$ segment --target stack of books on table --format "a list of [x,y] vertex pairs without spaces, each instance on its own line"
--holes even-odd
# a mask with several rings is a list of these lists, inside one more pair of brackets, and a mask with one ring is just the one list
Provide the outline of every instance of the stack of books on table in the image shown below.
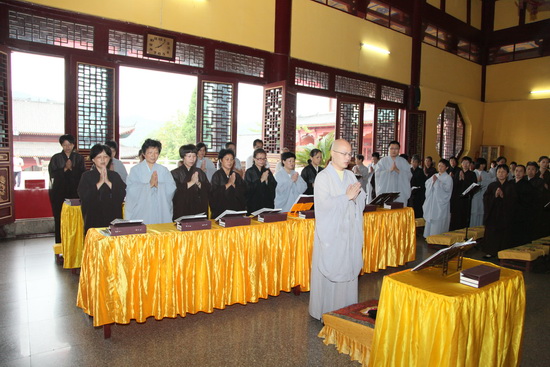
[[215,219],[220,226],[227,228],[236,226],[251,225],[251,218],[246,215],[247,211],[240,211],[226,210]]
[[461,271],[460,276],[460,283],[469,286],[476,288],[480,288],[491,283],[498,281],[500,277],[500,268],[495,267],[486,265],[480,265],[467,269]]
[[211,229],[211,221],[207,219],[206,213],[199,213],[201,214],[182,216],[176,219],[175,220],[176,226],[179,231],[191,231],[200,230]]
[[251,213],[252,217],[257,217],[257,220],[260,222],[266,223],[283,221],[287,221],[287,213],[281,213],[281,209],[263,208]]
[[110,236],[126,235],[146,233],[147,232],[145,223],[143,225],[143,220],[139,219],[134,220],[115,219],[110,223],[109,230]]
[[308,219],[315,218],[315,211],[313,210],[306,210],[304,211],[299,211],[298,216],[299,218],[304,219]]

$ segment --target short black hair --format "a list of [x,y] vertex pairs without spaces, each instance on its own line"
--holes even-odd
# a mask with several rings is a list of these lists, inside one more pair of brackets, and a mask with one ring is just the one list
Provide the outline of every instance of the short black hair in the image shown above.
[[200,143],[197,143],[196,148],[197,152],[201,150],[204,147],[205,148],[205,152],[209,151],[208,150],[208,148],[205,143],[201,142],[198,142]]
[[296,155],[292,152],[285,152],[281,154],[281,160],[284,161],[285,161],[290,158],[296,158]]
[[461,160],[461,162],[465,161],[469,161],[467,162],[472,163],[472,159],[468,156],[464,156]]
[[411,159],[411,161],[416,161],[420,162],[421,161],[421,157],[417,154],[414,154]]
[[443,164],[448,168],[450,167],[450,162],[448,160],[444,159],[440,159],[438,163],[442,163]]
[[516,169],[520,167],[523,168],[525,174],[526,172],[526,167],[524,165],[520,164],[518,165],[516,165]]
[[501,164],[496,167],[496,171],[498,171],[500,169],[505,169],[508,174],[510,172],[509,167],[505,164]]
[[256,143],[261,143],[263,147],[263,141],[260,139],[255,139],[253,142],[253,147],[257,146],[256,145]]
[[372,157],[379,159],[380,159],[380,155],[379,152],[373,152],[371,156]]
[[504,160],[506,163],[507,161],[506,157],[502,156],[499,156],[496,160],[496,162],[499,162],[500,160]]
[[517,166],[518,165],[517,162],[513,161],[509,164],[512,165],[512,164]]
[[65,134],[61,136],[60,135],[59,141],[60,145],[62,145],[64,141],[68,141],[71,144],[75,144],[75,139],[73,135],[69,134]]
[[322,153],[321,150],[320,150],[316,148],[315,148],[311,150],[309,155],[311,156],[309,157],[313,157],[319,153]]
[[236,144],[234,142],[230,141],[225,143],[225,148],[228,149],[230,145],[235,145],[236,147]]
[[400,143],[398,141],[394,140],[392,142],[391,140],[388,144],[388,148],[389,147],[394,144],[398,145],[400,148]]
[[475,169],[478,169],[482,166],[480,165],[485,165],[487,168],[487,160],[485,158],[481,157],[477,159],[475,163]]
[[535,167],[536,171],[537,170],[539,169],[539,165],[536,162],[532,161],[528,161],[530,162],[527,162],[526,166],[531,166]]
[[260,148],[255,150],[254,150],[253,154],[253,158],[256,158],[257,154],[265,154],[267,155],[266,151],[264,149]]
[[157,148],[159,153],[159,155],[162,149],[162,145],[160,141],[152,139],[146,139],[141,148],[143,154],[145,155],[146,152],[148,148]]
[[364,160],[365,157],[363,156],[365,155],[359,154],[355,157],[360,160]]
[[408,161],[409,160],[409,156],[408,155],[403,153],[404,154],[401,154],[398,156]]
[[182,145],[179,149],[179,154],[182,159],[184,158],[186,154],[191,153],[197,154],[197,150],[194,144],[188,144],[186,145]]
[[429,160],[433,161],[433,158],[430,156],[426,156],[425,159],[429,159]]
[[104,152],[110,157],[112,157],[112,153],[110,147],[106,145],[98,144],[96,144],[91,148],[89,158],[90,156],[90,160],[92,160],[98,155],[102,152]]
[[111,140],[107,140],[105,143],[105,145],[113,149],[117,152],[118,152],[118,145],[115,141]]
[[539,156],[538,162],[540,162],[544,159],[550,160],[548,156],[544,155],[540,157]]
[[218,154],[218,160],[222,160],[225,156],[230,155],[234,158],[235,156],[234,152],[232,150],[228,149],[221,149],[219,153]]

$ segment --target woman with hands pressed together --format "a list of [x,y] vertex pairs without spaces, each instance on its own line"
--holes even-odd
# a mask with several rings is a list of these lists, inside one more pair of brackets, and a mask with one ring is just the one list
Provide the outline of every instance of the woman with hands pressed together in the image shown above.
[[246,184],[239,174],[233,171],[234,159],[234,151],[227,149],[223,149],[218,153],[218,158],[221,163],[221,168],[214,173],[211,181],[210,204],[212,219],[217,217],[226,210],[232,210],[239,211],[246,210]]
[[90,159],[93,163],[92,168],[82,174],[78,189],[78,193],[81,200],[81,206],[84,222],[85,234],[90,228],[107,227],[111,221],[117,218],[122,218],[122,206],[126,193],[126,185],[122,180],[118,173],[109,169],[111,161],[111,150],[107,145],[96,144],[91,148],[90,155]]

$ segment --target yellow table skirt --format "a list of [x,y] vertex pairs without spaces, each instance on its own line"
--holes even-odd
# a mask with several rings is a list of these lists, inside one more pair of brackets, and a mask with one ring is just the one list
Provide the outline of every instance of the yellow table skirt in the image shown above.
[[414,210],[411,208],[389,210],[385,209],[379,209],[374,212],[367,212],[364,216],[364,229],[363,266],[362,273],[367,273],[376,272],[389,266],[396,267],[415,260],[416,252],[416,228],[414,214]]
[[80,268],[81,266],[84,243],[84,226],[81,208],[80,206],[71,206],[64,203],[62,207],[60,227],[61,231],[61,240],[63,259],[64,259],[63,266],[65,268]]
[[314,229],[314,220],[290,219],[284,222],[262,224],[255,221],[249,226],[222,228],[213,223],[212,230],[181,232],[176,230],[174,224],[149,225],[147,234],[113,237],[107,237],[100,234],[97,229],[89,229],[86,239],[77,299],[77,305],[94,318],[94,327],[115,322],[125,324],[134,319],[142,323],[152,315],[155,319],[172,318],[202,311],[209,313],[235,303],[244,304],[277,295],[282,291],[290,291],[293,286],[300,286],[302,291],[309,291],[312,242]]
[[[433,366],[441,367],[456,366],[519,366],[521,358],[521,348],[525,308],[525,292],[523,276],[521,272],[501,267],[500,280],[479,289],[459,284],[459,272],[446,277],[441,275],[441,269],[431,268],[417,272],[405,271],[386,276],[383,281],[369,366],[407,367],[412,366],[426,367]],[[464,268],[469,268],[480,264],[495,265],[464,258]],[[451,270],[456,264],[450,264]]]

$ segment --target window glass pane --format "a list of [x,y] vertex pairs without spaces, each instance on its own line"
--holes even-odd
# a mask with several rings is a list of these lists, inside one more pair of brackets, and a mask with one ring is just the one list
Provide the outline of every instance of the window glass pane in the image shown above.
[[362,153],[365,157],[365,164],[369,164],[372,160],[371,156],[374,151],[374,133],[373,129],[374,125],[374,121],[375,105],[365,103],[363,111],[363,138]]
[[423,41],[434,46],[437,46],[437,28],[434,27],[430,25],[428,25],[425,32],[424,39]]
[[44,179],[48,188],[49,182],[48,166],[51,156],[62,151],[58,141],[59,137],[65,133],[65,62],[63,58],[37,55],[25,53],[13,52],[11,56],[12,100],[12,120],[14,156],[22,158],[24,163],[20,186],[15,189],[24,188],[24,180]]
[[237,126],[237,156],[243,164],[243,169],[247,158],[253,153],[253,141],[256,139],[261,139],[262,131],[262,119],[263,97],[263,87],[251,84],[239,83],[238,90]]
[[336,99],[301,93],[297,93],[296,142],[297,166],[302,167],[307,166],[307,154],[299,152],[305,152],[314,148],[321,147],[323,152],[324,157],[329,155],[330,145],[327,149],[323,143],[329,142],[334,136],[336,121]]
[[152,138],[160,140],[162,144],[162,151],[158,162],[170,169],[176,168],[179,160],[179,147],[185,144],[196,143],[196,128],[197,78],[193,76],[120,66],[120,76],[119,99],[119,126],[120,140],[119,157],[123,162],[128,170],[137,163],[138,152],[145,139]]
[[389,27],[390,15],[390,11],[389,6],[379,1],[370,1],[368,5],[367,14],[366,19],[376,23],[384,26]]

